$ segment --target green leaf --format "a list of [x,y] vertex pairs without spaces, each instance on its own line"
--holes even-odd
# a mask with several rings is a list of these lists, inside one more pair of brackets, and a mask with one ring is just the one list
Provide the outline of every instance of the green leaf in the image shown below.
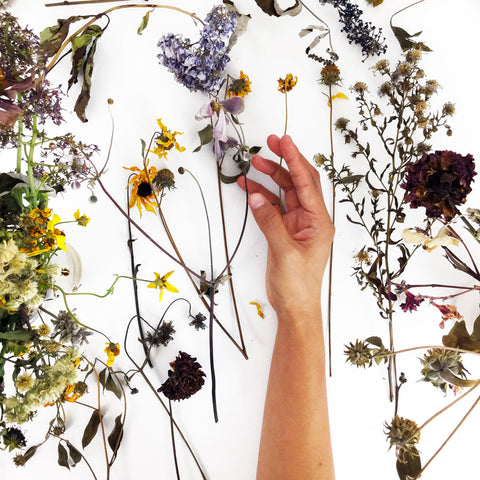
[[456,322],[448,334],[442,337],[442,342],[444,346],[455,348],[459,348],[476,352],[480,352],[480,315],[475,319],[473,330],[471,336],[468,332],[464,320]]
[[60,442],[58,446],[58,464],[61,466],[65,467],[70,470],[70,467],[68,461],[68,455],[67,451]]
[[143,17],[140,25],[137,30],[137,34],[139,35],[143,34],[142,33],[148,25],[149,19],[149,15],[151,11],[148,11]]
[[84,431],[82,439],[82,448],[85,448],[92,440],[95,436],[98,430],[98,427],[100,423],[100,418],[99,411],[95,410],[92,414],[90,419]]
[[99,379],[100,383],[103,387],[105,390],[106,384],[106,378],[107,368],[104,368],[99,374]]
[[409,480],[413,479],[417,477],[421,470],[421,461],[419,453],[417,449],[413,446],[411,454],[405,454],[406,458],[406,462],[400,462],[400,460],[397,460],[396,465],[397,470],[400,480]]
[[141,141],[142,159],[145,155],[146,145],[146,142],[142,139],[139,140]]
[[213,126],[209,124],[204,128],[202,130],[198,131],[198,133],[200,140],[200,145],[195,149],[192,151],[196,152],[200,151],[201,147],[209,143],[213,140]]
[[69,30],[71,24],[77,21],[91,17],[89,16],[72,16],[67,19],[59,19],[56,26],[45,28],[40,34],[40,54],[46,55],[47,58],[52,57],[60,48],[67,37]]
[[1,332],[0,335],[0,340],[17,341],[28,341],[32,339],[35,335],[35,332],[32,330],[11,330],[13,331]]
[[90,99],[90,93],[92,81],[92,76],[94,65],[94,56],[98,40],[104,31],[100,27],[93,25],[96,29],[90,34],[93,40],[90,48],[83,62],[83,82],[81,92],[76,102],[74,109],[79,119],[83,122],[87,121],[85,113],[86,108]]
[[115,454],[117,452],[123,437],[123,424],[121,419],[122,415],[120,413],[115,419],[115,425],[111,433],[108,437],[108,442],[110,447]]
[[106,390],[113,392],[117,397],[119,399],[121,399],[122,393],[120,388],[117,384],[116,380],[115,380],[113,375],[109,372],[106,380],[105,385]]
[[0,193],[7,192],[11,191],[15,185],[16,185],[23,182],[23,180],[18,178],[15,178],[6,173],[0,173]]
[[74,464],[73,466],[76,466],[82,459],[83,458],[81,454],[71,443],[67,441],[67,445],[70,453],[70,456]]
[[423,32],[419,31],[414,34],[410,34],[402,28],[397,26],[392,26],[392,30],[400,45],[403,51],[407,50],[414,47],[418,48],[423,51],[431,52],[432,50],[423,43],[421,42],[413,41],[412,38],[417,37]]

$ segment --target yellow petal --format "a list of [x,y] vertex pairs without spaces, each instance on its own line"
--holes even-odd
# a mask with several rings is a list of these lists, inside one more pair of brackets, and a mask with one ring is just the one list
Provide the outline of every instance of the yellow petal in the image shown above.
[[408,243],[412,244],[419,245],[423,244],[425,241],[429,240],[429,237],[419,232],[413,231],[409,229],[404,229],[402,233],[402,237],[405,242]]
[[74,214],[75,221],[76,219],[77,221],[80,217],[80,210],[78,209]]
[[[339,98],[348,99],[348,97],[343,93],[341,92],[331,97],[331,99],[332,101]],[[329,99],[327,103],[329,107],[330,105],[330,101]]]
[[178,293],[179,292],[178,289],[169,283],[165,281],[164,288],[167,290],[174,293]]
[[262,318],[264,318],[264,315],[261,308],[260,304],[256,302],[252,301],[250,304],[256,306],[257,310],[257,314]]

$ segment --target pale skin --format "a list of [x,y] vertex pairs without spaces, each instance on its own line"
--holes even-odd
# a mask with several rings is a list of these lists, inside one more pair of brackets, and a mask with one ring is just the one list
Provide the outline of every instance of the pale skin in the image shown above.
[[[271,134],[267,141],[270,150],[284,160],[288,169],[279,167],[278,163],[259,156],[253,157],[252,162],[255,169],[271,177],[283,189],[286,208],[284,215],[280,213],[278,197],[259,183],[247,179],[250,208],[259,227],[265,236],[268,246],[266,285],[268,299],[277,314],[278,324],[266,396],[257,470],[257,480],[334,480],[334,468],[331,445],[327,400],[324,344],[320,297],[322,281],[334,233],[334,229],[324,203],[318,171],[302,156],[289,136],[279,138]],[[245,178],[238,179],[238,184],[245,190]]]

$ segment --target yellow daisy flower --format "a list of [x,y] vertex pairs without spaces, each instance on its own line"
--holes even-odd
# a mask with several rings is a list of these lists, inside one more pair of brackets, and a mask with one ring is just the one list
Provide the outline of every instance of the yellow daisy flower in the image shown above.
[[142,215],[142,206],[148,211],[154,213],[156,204],[155,197],[152,186],[152,182],[157,174],[157,169],[153,166],[148,169],[148,160],[144,169],[139,169],[138,167],[124,168],[138,173],[134,175],[127,185],[133,185],[129,205],[129,209],[136,205],[138,207],[141,217]]
[[107,346],[104,351],[107,355],[108,359],[107,362],[107,366],[112,366],[116,357],[120,354],[120,345],[117,343],[106,343]]
[[250,87],[251,83],[248,76],[242,71],[240,71],[240,78],[233,81],[226,91],[227,98],[231,98],[233,96],[245,97],[251,91]]
[[163,289],[167,290],[174,293],[178,293],[178,290],[174,286],[167,282],[167,280],[175,271],[171,271],[164,275],[165,276],[161,276],[156,272],[154,272],[156,277],[154,281],[153,281],[148,284],[148,288],[156,288],[160,289],[159,299],[162,300],[163,293]]
[[76,221],[79,226],[87,226],[90,220],[86,215],[80,215],[80,211],[79,209],[74,213],[74,217]]

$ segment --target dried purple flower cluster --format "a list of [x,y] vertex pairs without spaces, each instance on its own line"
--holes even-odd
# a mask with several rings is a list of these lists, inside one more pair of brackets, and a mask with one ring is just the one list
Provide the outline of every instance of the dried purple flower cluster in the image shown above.
[[406,166],[406,172],[405,183],[401,185],[406,191],[405,200],[412,208],[425,207],[427,217],[436,218],[443,216],[446,220],[451,220],[457,212],[457,206],[465,203],[467,194],[471,192],[471,182],[476,174],[473,156],[469,154],[464,156],[451,151],[437,151],[433,153],[425,154],[416,162]]
[[425,300],[421,296],[417,296],[408,291],[405,291],[405,299],[404,303],[400,304],[401,309],[405,312],[409,312],[416,311],[418,306]]
[[332,4],[337,10],[339,15],[340,21],[343,25],[342,31],[345,33],[350,43],[354,43],[360,46],[363,54],[365,58],[370,56],[384,54],[387,48],[385,44],[385,39],[381,38],[382,30],[377,28],[370,22],[364,22],[361,17],[363,12],[356,4],[352,3],[348,0],[319,0],[321,4]]
[[171,400],[181,400],[189,398],[202,388],[205,382],[204,378],[206,375],[201,369],[201,365],[197,362],[195,357],[192,357],[187,353],[180,351],[175,361],[169,363],[173,370],[168,370],[168,378],[161,386],[158,390]]
[[217,93],[223,81],[221,74],[229,60],[228,53],[228,40],[234,31],[236,23],[236,14],[225,7],[216,5],[207,16],[201,32],[199,41],[194,44],[187,38],[170,33],[161,37],[158,44],[162,52],[158,55],[159,62],[173,73],[177,81],[192,91],[201,91],[207,93]]

